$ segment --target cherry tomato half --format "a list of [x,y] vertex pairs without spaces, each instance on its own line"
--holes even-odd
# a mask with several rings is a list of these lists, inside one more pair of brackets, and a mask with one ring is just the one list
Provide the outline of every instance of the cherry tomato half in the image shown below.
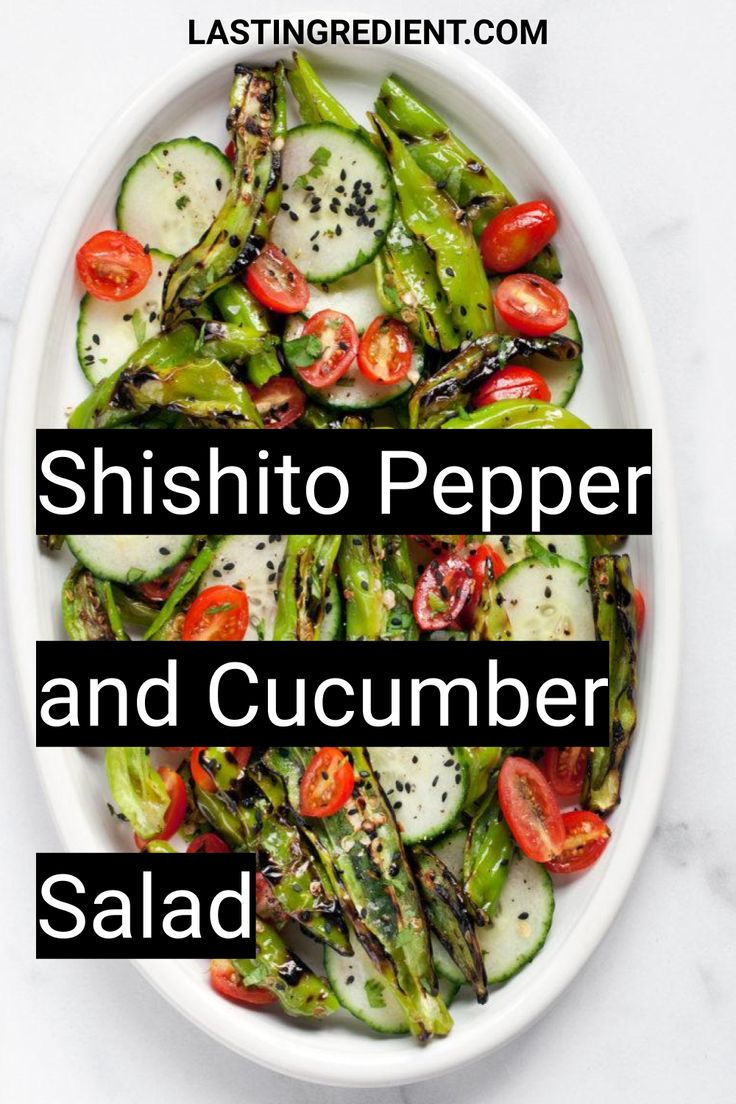
[[569,315],[569,306],[566,297],[551,281],[539,276],[523,273],[517,273],[502,280],[495,292],[494,301],[496,309],[505,323],[523,335],[542,336],[553,333],[566,325]]
[[276,376],[268,381],[262,388],[256,388],[252,385],[248,385],[248,390],[262,419],[264,429],[282,429],[292,424],[303,415],[306,403],[306,397],[294,380],[284,376]]
[[635,612],[635,621],[637,629],[637,633],[641,635],[646,619],[646,604],[643,595],[637,587],[633,594],[633,600]]
[[231,850],[227,843],[216,833],[204,833],[197,836],[187,847],[187,853],[191,854],[198,853],[227,853]]
[[610,829],[600,817],[594,813],[583,810],[573,810],[563,814],[563,822],[566,835],[561,852],[553,859],[545,863],[550,872],[558,874],[566,874],[585,870],[595,863],[606,848],[611,835]]
[[149,281],[153,267],[150,255],[137,240],[120,231],[103,231],[92,236],[78,251],[76,257],[77,272],[87,291],[95,298],[106,301],[119,301],[126,300],[140,293]]
[[360,340],[358,351],[358,362],[361,373],[370,381],[388,385],[397,383],[407,375],[411,367],[413,354],[413,344],[407,326],[402,322],[384,315],[379,315],[371,323]]
[[[176,771],[163,765],[158,771],[166,787],[170,800],[164,818],[164,824],[161,832],[151,839],[168,840],[177,832],[185,817],[187,806],[186,788],[182,778]],[[134,838],[137,847],[144,851],[150,839],[144,839],[136,834]]]
[[467,562],[473,573],[473,591],[462,613],[462,622],[465,627],[470,627],[485,583],[489,576],[494,579],[498,579],[506,569],[504,561],[491,545],[482,544],[468,556]]
[[473,396],[473,404],[477,408],[486,406],[498,401],[509,399],[530,398],[549,403],[551,396],[550,389],[543,377],[531,368],[513,365],[499,370],[478,387]]
[[244,591],[237,588],[221,585],[207,588],[200,593],[187,611],[182,632],[182,640],[241,641],[248,627],[249,619],[248,598]]
[[554,211],[545,201],[534,201],[507,207],[488,223],[480,237],[480,248],[484,264],[487,270],[498,273],[510,273],[523,268],[550,242],[557,230],[557,219]]
[[269,309],[279,313],[288,314],[297,313],[303,310],[309,302],[310,292],[306,279],[282,251],[269,242],[264,247],[258,257],[247,268],[245,278],[246,287],[257,300]]
[[193,747],[191,751],[190,760],[190,769],[194,783],[204,791],[210,793],[216,792],[217,785],[213,777],[204,767],[201,760],[201,756],[208,749],[205,747]]
[[210,966],[210,979],[213,989],[220,995],[234,1001],[254,1006],[270,1005],[276,1002],[278,998],[266,989],[255,987],[247,987],[230,960],[226,959],[213,959]]
[[529,760],[519,757],[509,757],[504,762],[499,774],[498,795],[502,812],[516,842],[526,856],[537,862],[548,862],[561,853],[565,840],[565,829],[562,815],[550,785],[538,767]]
[[167,600],[178,583],[192,562],[190,558],[181,561],[169,572],[153,580],[139,585],[138,590],[143,597],[150,602],[162,604]]
[[318,818],[328,817],[340,810],[348,801],[354,789],[355,781],[353,766],[346,754],[341,749],[334,747],[322,747],[315,754],[305,770],[300,786],[300,811],[303,816]]
[[413,601],[414,618],[422,630],[431,631],[456,627],[458,619],[473,593],[475,585],[473,571],[467,560],[451,551],[444,558],[432,560],[424,570],[416,585]]
[[237,155],[236,147],[235,142],[231,140],[228,143],[225,149],[225,155],[230,162],[234,165],[236,161]]
[[359,342],[355,325],[348,316],[340,312],[328,309],[318,312],[309,319],[303,330],[303,336],[314,336],[321,342],[322,351],[313,363],[306,367],[297,369],[306,383],[317,388],[330,387],[339,380],[351,366],[357,354]]
[[569,798],[575,798],[580,795],[587,768],[590,752],[589,747],[545,747],[542,770],[557,796]]

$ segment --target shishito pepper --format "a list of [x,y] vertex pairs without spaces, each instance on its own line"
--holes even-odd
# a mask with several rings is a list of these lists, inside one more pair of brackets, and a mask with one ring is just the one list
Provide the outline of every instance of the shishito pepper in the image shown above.
[[260,918],[255,920],[256,955],[254,959],[233,959],[233,964],[247,986],[267,990],[275,996],[286,1013],[296,1017],[323,1018],[337,1011],[339,1004],[326,979],[318,976],[287,946],[278,931]]
[[286,552],[282,567],[274,629],[274,640],[319,640],[326,609],[333,570],[342,539],[341,536],[290,535],[287,540]]
[[300,786],[303,775],[315,753],[314,747],[270,747],[265,754],[265,765],[283,780],[293,812],[321,860],[341,904],[360,941],[405,1010],[412,1033],[421,1038],[448,1034],[453,1022],[439,994],[430,949],[429,934],[423,906],[392,811],[383,795],[364,747],[345,748],[351,755],[355,776],[355,789],[346,804],[337,812],[325,818],[307,818],[300,816]]
[[345,535],[342,540],[338,563],[346,606],[346,634],[348,640],[417,640],[419,633],[406,589],[413,590],[414,577],[406,537],[397,535]]

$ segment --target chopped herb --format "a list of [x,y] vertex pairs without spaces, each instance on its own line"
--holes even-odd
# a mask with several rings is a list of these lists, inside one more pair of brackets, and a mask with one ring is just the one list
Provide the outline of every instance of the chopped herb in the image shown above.
[[136,342],[139,347],[146,340],[146,322],[140,310],[136,308],[131,317],[131,321]]
[[364,987],[368,1003],[371,1008],[376,1009],[386,1008],[386,1004],[384,996],[384,987],[378,979],[374,978],[370,978],[365,983]]
[[189,195],[183,194],[176,200],[176,204],[177,209],[182,210],[191,202]]
[[288,364],[293,369],[305,368],[310,366],[318,359],[322,352],[322,343],[316,335],[311,334],[302,336],[284,343],[282,348]]

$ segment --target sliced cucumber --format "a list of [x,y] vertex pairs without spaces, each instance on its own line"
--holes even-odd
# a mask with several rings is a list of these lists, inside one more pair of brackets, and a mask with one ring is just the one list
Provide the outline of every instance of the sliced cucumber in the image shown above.
[[[586,537],[576,535],[545,535],[535,535],[532,539],[540,544],[548,551],[563,558],[576,562],[587,569],[589,561]],[[488,541],[499,555],[507,568],[523,559],[533,556],[533,551],[526,545],[531,538],[527,535],[489,535],[483,539]]]
[[464,857],[468,834],[466,827],[460,827],[434,841],[431,848],[433,852],[445,865],[458,882],[463,883],[463,877]]
[[[421,377],[424,365],[424,357],[419,345],[415,342],[412,367],[404,379],[392,386],[370,382],[360,371],[357,358],[343,376],[333,386],[326,388],[314,388],[304,382],[297,370],[293,373],[303,390],[318,404],[336,411],[356,411],[374,409],[391,404],[407,393]],[[288,341],[301,336],[305,320],[304,316],[292,316],[285,325],[284,340]]]
[[595,640],[595,628],[587,572],[580,564],[559,558],[554,566],[530,558],[520,561],[503,574],[497,584],[499,596],[510,622],[513,640]]
[[438,977],[443,979],[458,987],[458,988],[465,984],[466,980],[464,975],[435,934],[432,934],[431,941],[433,959]]
[[300,126],[288,132],[283,153],[282,170],[284,193],[282,207],[273,224],[271,240],[286,253],[311,283],[331,283],[369,263],[380,250],[391,225],[394,201],[390,172],[380,153],[361,134],[330,123]]
[[457,822],[461,815],[468,791],[468,774],[463,760],[455,747],[429,746],[425,747],[387,746],[368,747],[372,764],[397,818],[404,842],[408,844],[432,840],[447,833]]
[[[529,365],[543,377],[550,389],[550,402],[560,406],[567,406],[573,396],[583,371],[583,359],[582,355],[570,361],[555,361],[537,354],[528,361]],[[557,332],[562,336],[570,338],[582,344],[582,337],[575,315],[570,311],[568,324]]]
[[185,557],[193,540],[193,536],[171,535],[68,535],[66,539],[69,547],[74,556],[98,578],[133,585],[157,578],[169,570]]
[[[278,597],[279,576],[286,545],[286,537],[281,535],[234,535],[223,538],[208,570],[202,578],[200,589],[223,584],[243,589],[248,596],[250,619],[244,640],[272,640]],[[342,602],[337,581],[332,579],[320,640],[338,639],[342,628]]]
[[233,171],[229,161],[218,148],[195,137],[160,142],[134,163],[123,180],[117,202],[116,213],[118,227],[144,244],[176,256],[183,254],[196,244],[219,212],[232,180]]
[[[409,1033],[409,1024],[405,1013],[396,997],[353,934],[351,941],[354,953],[352,957],[341,956],[331,947],[325,947],[324,958],[325,973],[341,1006],[375,1031],[384,1035],[404,1035]],[[460,988],[460,983],[440,976],[439,983],[439,994],[448,1008],[454,1000]]]
[[[514,357],[514,363],[531,367],[543,377],[550,389],[550,402],[563,407],[569,403],[576,389],[583,370],[583,354],[571,361],[560,362],[538,355],[531,358]],[[570,310],[568,322],[558,333],[583,345],[583,339],[575,314]],[[498,333],[516,333],[501,317],[498,311],[494,309],[495,328]],[[494,277],[489,282],[494,294],[501,281],[501,277]]]
[[516,974],[538,954],[546,941],[553,919],[555,902],[552,880],[545,867],[519,855],[512,861],[507,882],[502,892],[497,912],[491,925],[478,929],[479,942],[484,955],[489,984],[496,985],[507,981]]
[[146,288],[137,296],[121,302],[103,301],[86,294],[81,302],[77,326],[77,353],[80,365],[89,382],[94,385],[121,366],[141,343],[159,332],[162,291],[172,256],[151,248],[150,253],[153,263],[153,271]]
[[329,309],[338,311],[350,316],[360,336],[377,316],[385,313],[377,296],[375,274],[372,267],[365,267],[332,284],[313,285],[311,289],[309,302],[304,311],[305,317],[309,318],[323,310]]
[[223,584],[239,587],[247,592],[249,607],[249,624],[244,640],[272,639],[278,592],[278,577],[285,550],[286,537],[281,535],[234,535],[225,537],[221,542],[208,570],[202,578],[200,589]]

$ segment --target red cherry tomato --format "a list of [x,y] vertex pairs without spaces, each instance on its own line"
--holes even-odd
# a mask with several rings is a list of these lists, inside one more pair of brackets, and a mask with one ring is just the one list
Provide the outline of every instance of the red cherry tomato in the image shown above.
[[252,755],[253,747],[231,747],[229,750],[235,759],[239,767],[244,769],[248,764]]
[[407,375],[411,367],[413,354],[413,344],[407,326],[402,322],[384,315],[379,315],[371,323],[360,340],[358,352],[358,362],[361,373],[370,381],[388,385],[397,383]]
[[546,866],[551,873],[566,874],[585,870],[595,863],[606,848],[611,835],[610,829],[600,817],[594,813],[583,810],[575,810],[563,813],[563,821],[565,832],[565,840],[561,851],[554,859],[547,861]]
[[566,325],[569,315],[569,306],[565,295],[549,280],[532,274],[518,273],[502,279],[494,295],[494,304],[503,321],[521,334],[531,336],[543,336],[553,333]]
[[499,774],[498,795],[502,812],[516,842],[526,856],[537,862],[548,862],[561,853],[565,840],[565,829],[562,815],[550,785],[538,767],[529,760],[519,757],[509,757],[504,762]]
[[303,336],[315,336],[321,344],[322,350],[313,363],[306,367],[298,369],[301,378],[310,385],[317,388],[329,387],[338,381],[351,366],[357,354],[359,341],[356,329],[351,319],[343,313],[329,309],[318,312],[309,319],[303,330]]
[[248,598],[244,591],[237,588],[222,585],[207,588],[200,593],[187,611],[182,632],[182,640],[241,641],[248,627],[249,619]]
[[473,591],[462,613],[462,622],[465,627],[470,627],[481,595],[483,586],[490,572],[493,579],[498,579],[506,569],[503,559],[490,545],[482,544],[468,556],[467,562],[473,573]]
[[636,588],[633,594],[633,599],[635,611],[635,621],[637,629],[637,633],[641,636],[646,618],[646,605],[644,597],[640,590]]
[[543,772],[556,794],[566,798],[575,798],[580,795],[587,768],[590,752],[589,747],[547,747],[544,752],[543,765]]
[[225,155],[231,163],[234,165],[237,157],[237,153],[235,143],[231,139],[228,143],[225,149]]
[[[158,772],[165,784],[170,800],[164,819],[164,825],[162,831],[151,839],[168,840],[177,832],[185,817],[187,806],[186,788],[182,778],[177,772],[163,765]],[[141,850],[145,850],[146,846],[150,839],[144,839],[135,834],[135,844]]]
[[294,380],[284,376],[276,376],[268,381],[262,388],[256,388],[252,385],[248,385],[248,390],[262,419],[264,429],[282,429],[292,424],[301,417],[305,410],[306,397]]
[[203,852],[206,853],[227,853],[231,850],[227,843],[219,836],[215,833],[205,833],[196,837],[187,847],[187,853],[191,854]]
[[478,387],[473,396],[473,403],[476,408],[485,406],[505,399],[530,398],[549,403],[551,396],[550,389],[543,377],[531,368],[513,365],[499,370]]
[[137,240],[120,231],[102,231],[89,239],[76,253],[76,266],[79,277],[88,292],[95,298],[106,301],[119,301],[126,300],[140,293],[145,287],[152,273],[152,261],[150,255]]
[[138,590],[147,601],[163,604],[171,594],[175,587],[187,570],[192,561],[191,558],[181,561],[168,573],[146,583],[139,585]]
[[330,747],[322,747],[315,754],[305,770],[300,786],[300,811],[303,816],[317,818],[328,817],[339,811],[348,801],[354,789],[355,781],[353,766],[346,754],[340,748]]
[[557,219],[554,211],[545,201],[533,201],[506,208],[487,224],[480,238],[480,248],[484,264],[487,270],[498,273],[510,273],[523,268],[550,242],[557,230]]
[[251,263],[246,270],[245,281],[247,288],[256,299],[269,309],[278,313],[289,314],[301,312],[308,305],[310,294],[309,286],[303,275],[281,250],[269,242],[264,247],[256,260]]
[[220,995],[234,1001],[254,1006],[271,1005],[277,1001],[277,997],[265,989],[257,987],[247,987],[230,960],[224,959],[216,959],[211,961],[210,970],[210,978],[213,989]]
[[471,598],[475,587],[473,571],[467,560],[451,551],[444,558],[432,560],[424,570],[416,585],[413,601],[414,618],[422,630],[431,631],[455,627],[460,615]]

